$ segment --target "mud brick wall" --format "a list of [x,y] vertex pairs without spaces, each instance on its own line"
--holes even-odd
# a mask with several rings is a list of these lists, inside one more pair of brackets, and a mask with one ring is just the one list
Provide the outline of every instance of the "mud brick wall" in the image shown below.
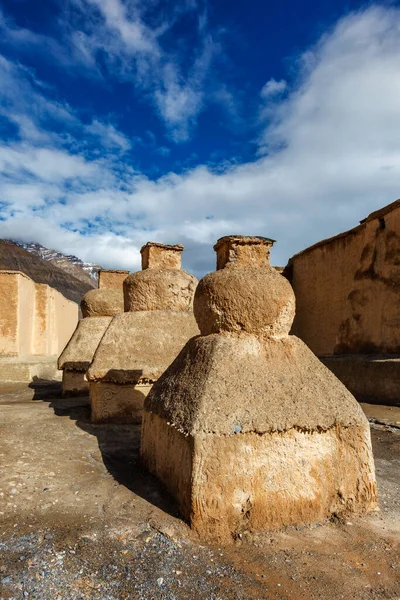
[[291,333],[299,337],[319,356],[342,354],[400,354],[400,200],[399,200],[371,214],[355,228],[329,239],[322,241],[292,257],[286,269],[286,273],[292,284],[296,297],[296,315]]

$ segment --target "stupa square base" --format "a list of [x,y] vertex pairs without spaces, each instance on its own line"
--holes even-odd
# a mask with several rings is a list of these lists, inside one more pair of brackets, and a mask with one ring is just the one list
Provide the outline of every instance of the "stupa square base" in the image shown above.
[[146,412],[144,416],[141,454],[144,466],[159,478],[177,500],[183,517],[203,539],[227,541],[245,530],[273,530],[290,524],[300,525],[321,521],[333,514],[361,514],[376,508],[377,496],[369,427],[362,425],[344,428],[336,426],[324,431],[301,431],[294,428],[288,431],[259,434],[255,432],[239,433],[232,435],[199,434],[194,436],[181,433],[160,416]]
[[152,387],[150,384],[119,384],[111,382],[99,381],[90,381],[90,388],[91,418],[93,423],[141,423],[142,417],[144,400]]
[[62,397],[70,397],[84,395],[89,395],[89,384],[86,377],[86,372],[82,371],[72,370],[68,370],[64,369],[62,379]]

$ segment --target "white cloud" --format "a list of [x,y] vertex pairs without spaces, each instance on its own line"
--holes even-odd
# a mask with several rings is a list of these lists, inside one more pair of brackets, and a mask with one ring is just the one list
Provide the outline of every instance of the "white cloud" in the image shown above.
[[[69,0],[74,6],[74,11],[66,11],[60,19],[59,39],[44,36],[18,26],[4,16],[0,7],[0,34],[3,42],[18,49],[21,53],[33,51],[69,70],[69,75],[73,76],[76,71],[81,75],[103,79],[101,64],[107,63],[110,80],[127,81],[147,95],[164,124],[172,140],[179,142],[187,140],[199,114],[206,106],[204,89],[213,59],[222,50],[214,41],[208,28],[206,14],[200,12],[196,2],[179,2],[170,6],[169,11],[161,10],[157,11],[161,16],[154,22],[146,23],[146,14],[150,7],[149,3],[140,3],[127,0]],[[174,47],[165,47],[163,37],[176,23],[182,15],[190,12],[196,15],[198,40],[191,43],[192,61],[187,65],[187,53],[181,51],[178,40]],[[210,94],[209,101],[216,101],[217,95]]]
[[95,118],[91,124],[86,127],[86,132],[100,138],[103,146],[109,149],[119,149],[124,152],[128,151],[131,147],[131,144],[127,137],[116,129],[112,124],[103,124]]
[[106,54],[112,76],[123,81],[130,81],[137,87],[146,91],[174,141],[179,142],[187,139],[198,115],[204,107],[204,89],[207,76],[214,56],[219,49],[207,29],[207,18],[199,13],[198,26],[199,42],[193,47],[194,57],[190,66],[184,71],[181,66],[188,58],[178,50],[164,49],[161,37],[172,28],[181,13],[197,10],[196,3],[183,3],[175,8],[171,14],[151,26],[145,23],[144,17],[149,5],[133,2],[124,2],[120,0],[75,0],[84,18],[85,31],[74,32],[71,36],[76,47],[81,49],[88,64],[96,68],[97,55],[99,51]]
[[287,83],[283,80],[277,81],[272,77],[263,87],[260,93],[261,96],[266,99],[275,96],[282,94],[287,88]]
[[121,40],[129,52],[156,55],[159,53],[158,45],[156,39],[156,32],[153,31],[142,22],[139,10],[135,4],[130,5],[132,15],[128,16],[127,6],[120,0],[86,0],[91,4],[95,5],[101,13],[104,18],[107,27],[119,35]]
[[290,255],[319,240],[351,227],[370,212],[399,197],[400,165],[400,9],[373,7],[344,18],[312,48],[302,56],[300,73],[293,89],[286,89],[285,100],[274,99],[259,143],[264,154],[255,162],[239,165],[227,165],[215,170],[201,165],[180,175],[169,173],[154,182],[135,170],[129,162],[108,154],[94,161],[81,149],[73,153],[50,142],[40,146],[37,138],[1,144],[0,155],[4,171],[0,178],[0,202],[8,202],[0,228],[0,235],[30,239],[111,267],[139,268],[139,246],[147,241],[182,242],[187,246],[184,259],[187,269],[200,271],[214,269],[211,246],[219,236],[234,233],[267,235],[279,241],[272,254],[274,264],[285,264]]

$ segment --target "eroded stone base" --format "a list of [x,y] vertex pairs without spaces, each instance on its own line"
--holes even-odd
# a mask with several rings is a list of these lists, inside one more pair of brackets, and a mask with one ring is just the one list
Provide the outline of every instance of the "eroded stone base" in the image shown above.
[[86,372],[82,371],[73,370],[69,370],[63,369],[62,388],[62,397],[69,397],[85,395],[89,395],[89,385],[86,376]]
[[144,384],[118,384],[110,382],[96,381],[90,381],[90,395],[92,422],[97,423],[111,422],[114,423],[141,423],[142,417],[144,400],[152,386]]
[[169,425],[165,419],[145,411],[143,420],[141,453],[144,466],[160,479],[178,501],[183,516],[202,538],[228,540],[244,530],[269,530],[292,524],[305,524],[319,521],[334,513],[365,513],[377,505],[377,495],[369,429],[368,424],[345,428],[334,427],[324,432],[306,432],[292,429],[283,433],[241,433],[230,435],[199,434],[193,437],[184,435]]

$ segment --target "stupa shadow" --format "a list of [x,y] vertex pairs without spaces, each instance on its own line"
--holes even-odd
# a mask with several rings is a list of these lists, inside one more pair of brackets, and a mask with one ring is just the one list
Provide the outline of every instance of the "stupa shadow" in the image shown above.
[[133,493],[174,517],[179,515],[177,504],[159,481],[142,467],[140,461],[140,452],[141,424],[129,423],[92,423],[89,396],[79,396],[62,398],[60,385],[58,381],[53,385],[45,384],[40,380],[29,385],[35,390],[34,400],[47,403],[57,417],[66,417],[75,422],[76,426],[90,435],[96,437],[101,456],[105,467],[115,481],[124,486]]
[[60,397],[61,391],[62,386],[61,381],[56,380],[44,379],[34,376],[31,382],[29,383],[28,388],[32,390],[33,392],[32,400],[37,401],[37,400],[42,401],[51,400]]
[[92,424],[89,419],[77,419],[76,425],[83,430],[96,437],[99,449],[101,453],[103,462],[107,470],[111,474],[115,481],[124,486],[136,495],[173,516],[179,516],[177,504],[169,493],[157,479],[142,467],[140,460],[140,452],[141,424]]

